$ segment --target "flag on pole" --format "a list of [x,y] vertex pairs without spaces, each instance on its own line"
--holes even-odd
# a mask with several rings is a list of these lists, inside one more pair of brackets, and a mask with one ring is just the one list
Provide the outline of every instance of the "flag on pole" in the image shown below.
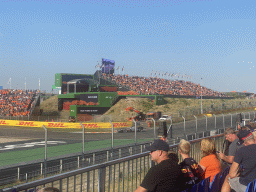
[[115,69],[118,70],[119,70],[119,66]]
[[123,65],[122,71],[124,71],[124,67]]
[[7,83],[8,84],[12,83],[11,82],[11,78],[10,78]]

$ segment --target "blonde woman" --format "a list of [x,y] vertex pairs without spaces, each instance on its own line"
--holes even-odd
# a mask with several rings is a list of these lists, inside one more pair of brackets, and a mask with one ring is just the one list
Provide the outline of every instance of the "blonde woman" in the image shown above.
[[203,171],[203,177],[206,178],[210,177],[210,182],[212,182],[214,178],[214,176],[220,172],[221,172],[221,163],[219,159],[217,158],[216,153],[215,142],[213,139],[207,138],[208,139],[203,139],[201,142],[201,150],[203,154],[203,156],[199,164]]
[[201,175],[202,171],[198,164],[194,159],[189,156],[191,146],[189,142],[183,139],[182,139],[179,144],[178,146],[178,150],[183,160],[179,165],[183,174],[183,178],[185,183],[185,188],[183,189],[192,188],[193,186],[193,185],[198,183],[201,179]]

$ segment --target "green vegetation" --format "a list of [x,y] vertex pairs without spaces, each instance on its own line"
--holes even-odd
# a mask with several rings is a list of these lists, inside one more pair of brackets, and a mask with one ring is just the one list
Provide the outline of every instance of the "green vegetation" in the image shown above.
[[[41,148],[31,149],[19,151],[15,151],[0,153],[0,166],[3,166],[10,165],[22,162],[27,162],[40,159],[44,159],[44,147]],[[82,141],[81,143],[69,144],[62,145],[56,146],[52,146],[47,148],[47,158],[56,157],[63,155],[82,152]],[[85,152],[88,151],[105,148],[110,147],[111,147],[111,140],[101,140],[99,141],[95,141],[85,142]],[[114,141],[114,146],[118,146],[130,144],[134,143],[134,139],[117,139],[115,140]],[[141,142],[145,142],[153,139],[138,139],[137,143]]]
[[[136,116],[138,114],[135,112],[129,112],[125,111],[125,108],[132,107],[144,113],[161,111],[162,114],[171,115],[177,123],[182,115],[188,117],[195,115],[200,115],[201,99],[196,99],[174,98],[164,98],[166,104],[162,105],[155,105],[153,101],[147,98],[134,98],[128,97],[125,99],[121,99],[116,105],[112,107],[100,118],[96,121],[98,122],[102,119],[105,119],[104,116],[113,121],[127,121],[128,117]],[[248,103],[250,102],[252,103],[256,101],[256,99],[252,100],[249,100],[245,98],[238,98],[234,99],[203,99],[202,101],[204,113],[212,113],[216,114],[236,112],[248,110]],[[62,110],[59,114],[58,109],[58,100],[57,96],[53,96],[46,100],[41,103],[40,108],[47,114],[54,114],[58,113],[60,119],[67,120],[69,116],[69,111]],[[250,108],[251,111],[254,108]],[[221,105],[224,104],[224,107]]]

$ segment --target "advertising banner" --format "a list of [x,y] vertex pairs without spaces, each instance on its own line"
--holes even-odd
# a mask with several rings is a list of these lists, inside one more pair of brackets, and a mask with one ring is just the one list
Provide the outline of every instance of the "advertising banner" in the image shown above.
[[[11,126],[30,127],[42,127],[43,125],[47,128],[82,128],[80,124],[81,123],[73,123],[55,122],[47,122],[29,121],[25,121],[7,120],[0,120],[0,126]],[[112,128],[111,123],[84,123],[82,124],[86,127],[84,128],[93,128],[91,129],[98,128]],[[132,122],[113,122],[113,127],[116,128],[130,127],[132,126]]]

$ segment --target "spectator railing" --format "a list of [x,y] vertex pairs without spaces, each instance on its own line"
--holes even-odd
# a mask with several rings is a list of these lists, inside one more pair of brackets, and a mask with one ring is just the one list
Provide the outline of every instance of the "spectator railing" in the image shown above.
[[[154,163],[150,159],[149,151],[138,154],[99,164],[69,172],[60,174],[55,176],[52,176],[16,186],[12,188],[5,189],[1,190],[4,192],[21,191],[27,191],[30,189],[36,189],[45,186],[53,186],[58,188],[62,191],[95,191],[95,190],[100,192],[105,191],[133,191],[139,186],[146,174],[148,170]],[[191,143],[191,155],[198,163],[201,158],[200,143],[201,139],[194,140],[190,141]],[[221,151],[222,146],[224,139],[223,134],[210,137],[207,137],[215,139],[216,149]],[[169,146],[171,149],[176,152],[178,151],[178,144]],[[181,157],[179,156],[179,157],[181,161]]]

